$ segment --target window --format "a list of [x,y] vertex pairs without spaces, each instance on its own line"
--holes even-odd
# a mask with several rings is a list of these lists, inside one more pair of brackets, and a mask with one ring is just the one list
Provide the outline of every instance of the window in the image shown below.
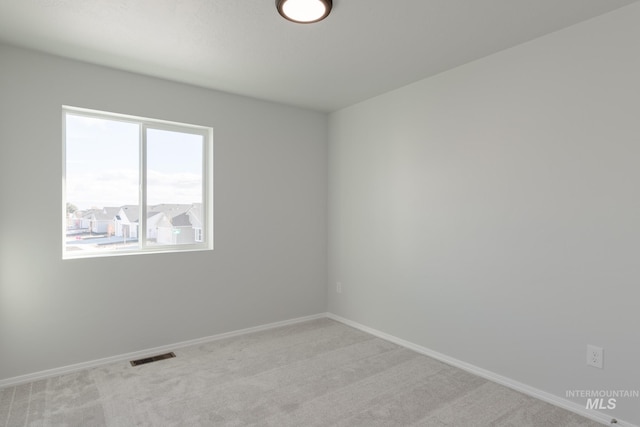
[[213,132],[211,128],[69,107],[63,107],[63,214],[63,259],[124,254],[213,249],[213,170]]

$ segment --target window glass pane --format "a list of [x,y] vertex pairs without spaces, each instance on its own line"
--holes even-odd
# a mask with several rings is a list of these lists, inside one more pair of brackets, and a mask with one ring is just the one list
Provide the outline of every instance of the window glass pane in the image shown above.
[[147,245],[173,245],[192,244],[203,241],[203,157],[204,139],[202,135],[156,129],[147,129],[146,136],[147,169],[146,173],[147,195]]
[[65,119],[65,188],[67,209],[65,251],[106,251],[137,247],[138,224],[139,170],[139,125],[121,121],[83,116],[67,113]]
[[213,250],[210,190],[213,129],[196,126],[63,106],[64,146],[63,204],[65,211],[63,226],[63,259],[141,253],[168,252],[186,250]]

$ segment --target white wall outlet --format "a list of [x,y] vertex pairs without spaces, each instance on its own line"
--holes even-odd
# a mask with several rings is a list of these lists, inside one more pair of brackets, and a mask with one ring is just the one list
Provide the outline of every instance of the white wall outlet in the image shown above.
[[336,292],[338,293],[342,293],[342,286],[341,282],[336,282]]
[[603,348],[592,345],[587,345],[587,365],[595,367],[603,370]]

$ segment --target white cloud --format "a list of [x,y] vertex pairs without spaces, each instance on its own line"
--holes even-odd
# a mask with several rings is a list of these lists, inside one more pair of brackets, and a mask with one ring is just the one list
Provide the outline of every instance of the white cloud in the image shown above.
[[[138,184],[139,178],[137,170],[104,170],[100,171],[77,173],[67,177],[66,188],[67,201],[82,209],[94,207],[117,206],[138,203]],[[186,173],[162,173],[155,171],[149,171],[147,176],[148,198],[148,204],[173,203],[189,204],[202,201],[202,190],[201,175]]]

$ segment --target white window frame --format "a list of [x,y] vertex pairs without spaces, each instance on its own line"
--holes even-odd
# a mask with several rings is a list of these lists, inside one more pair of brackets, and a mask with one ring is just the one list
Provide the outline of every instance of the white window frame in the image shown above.
[[[62,217],[62,259],[68,259],[89,258],[141,254],[214,250],[213,241],[214,237],[213,222],[213,128],[202,126],[102,111],[63,105],[62,110]],[[139,210],[138,244],[137,248],[106,251],[66,251],[67,208],[66,187],[66,118],[68,114],[138,124],[140,129],[139,142],[139,191],[138,204]],[[147,129],[156,129],[201,135],[203,139],[202,216],[202,233],[203,241],[197,241],[193,244],[161,245],[147,245],[147,199],[146,177],[147,143]]]

